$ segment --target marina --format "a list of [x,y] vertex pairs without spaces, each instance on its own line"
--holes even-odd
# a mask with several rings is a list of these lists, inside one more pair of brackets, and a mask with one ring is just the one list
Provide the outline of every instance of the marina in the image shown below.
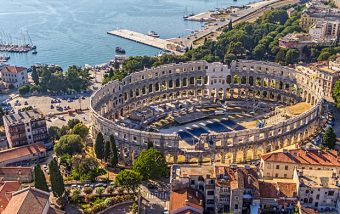
[[151,36],[146,35],[141,33],[125,29],[116,29],[118,30],[109,31],[108,34],[124,38],[133,41],[140,43],[157,48],[168,51],[178,54],[182,53],[184,50],[183,46],[181,46],[173,42],[163,39],[158,38]]
[[28,33],[22,35],[22,38],[13,38],[11,34],[3,32],[1,32],[0,35],[0,52],[20,53],[26,53],[33,50],[35,51],[36,47],[33,43],[29,34]]

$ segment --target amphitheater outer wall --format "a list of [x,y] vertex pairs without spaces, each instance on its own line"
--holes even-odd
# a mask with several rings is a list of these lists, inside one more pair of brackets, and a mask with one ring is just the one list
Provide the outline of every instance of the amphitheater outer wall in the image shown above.
[[[241,162],[259,157],[262,153],[267,152],[306,140],[317,131],[320,121],[324,94],[317,82],[291,68],[285,67],[275,63],[256,61],[241,60],[232,62],[230,66],[219,63],[209,63],[202,61],[166,65],[133,73],[126,77],[121,81],[112,81],[101,88],[91,96],[90,108],[93,122],[92,130],[94,135],[100,131],[107,137],[113,134],[120,149],[121,158],[127,163],[135,159],[141,150],[146,148],[148,142],[152,142],[155,148],[160,150],[173,162],[177,162],[180,155],[185,162],[194,160],[198,162],[209,161],[232,162]],[[223,133],[211,133],[200,136],[194,148],[188,149],[179,148],[180,137],[176,134],[167,134],[142,131],[121,126],[115,120],[128,115],[133,111],[151,104],[168,102],[174,100],[182,100],[194,98],[199,100],[208,99],[217,101],[222,100],[238,100],[247,101],[255,99],[283,103],[288,105],[303,101],[310,103],[313,107],[301,114],[269,127],[248,129]]]

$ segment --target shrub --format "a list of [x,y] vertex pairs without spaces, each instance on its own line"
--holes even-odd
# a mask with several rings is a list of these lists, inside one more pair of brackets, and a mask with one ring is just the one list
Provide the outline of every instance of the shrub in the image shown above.
[[110,194],[114,193],[115,189],[116,188],[112,185],[111,185],[107,187],[107,192]]
[[105,189],[104,187],[97,187],[95,190],[97,195],[98,194],[100,196],[104,193]]
[[90,187],[84,187],[83,193],[84,192],[86,194],[91,194],[93,191],[94,190]]

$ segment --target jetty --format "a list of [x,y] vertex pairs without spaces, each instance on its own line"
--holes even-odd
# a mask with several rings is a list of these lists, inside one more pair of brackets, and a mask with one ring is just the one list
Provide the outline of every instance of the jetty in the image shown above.
[[140,43],[157,48],[178,54],[181,54],[184,50],[183,46],[181,46],[173,42],[163,39],[157,38],[150,36],[137,32],[125,29],[119,29],[107,32],[108,34],[116,36],[136,42]]

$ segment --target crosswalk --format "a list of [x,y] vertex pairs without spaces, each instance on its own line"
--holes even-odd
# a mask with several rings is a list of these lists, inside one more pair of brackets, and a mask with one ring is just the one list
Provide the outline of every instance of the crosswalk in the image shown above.
[[144,196],[147,199],[154,199],[156,198],[164,200],[168,200],[169,198],[169,193],[167,192],[146,192]]

